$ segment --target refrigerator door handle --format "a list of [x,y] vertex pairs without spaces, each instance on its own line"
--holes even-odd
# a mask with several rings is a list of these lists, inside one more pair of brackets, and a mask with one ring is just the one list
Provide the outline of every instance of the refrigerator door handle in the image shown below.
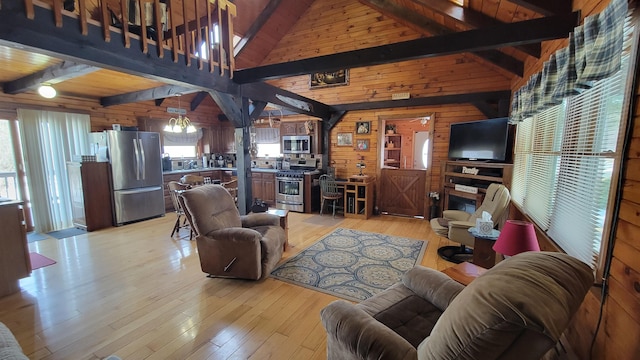
[[140,155],[141,163],[140,165],[141,179],[144,180],[146,179],[146,157],[143,146],[142,139],[138,139],[138,142],[140,151]]
[[136,176],[136,180],[140,180],[140,156],[139,149],[137,144],[136,139],[133,139],[134,157],[134,165]]

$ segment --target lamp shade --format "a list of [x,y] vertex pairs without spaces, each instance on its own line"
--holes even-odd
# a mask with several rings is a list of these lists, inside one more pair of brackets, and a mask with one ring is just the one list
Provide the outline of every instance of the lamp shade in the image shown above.
[[507,256],[511,256],[528,251],[540,251],[539,245],[537,239],[534,228],[532,223],[518,220],[507,220],[500,234],[493,247],[493,249],[497,252]]

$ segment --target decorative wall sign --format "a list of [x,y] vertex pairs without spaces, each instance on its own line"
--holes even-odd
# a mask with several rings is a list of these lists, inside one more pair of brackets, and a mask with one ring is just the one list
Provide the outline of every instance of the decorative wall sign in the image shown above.
[[360,122],[356,122],[356,133],[359,134],[369,134],[371,130],[371,122],[369,121],[364,121]]
[[347,133],[338,133],[337,136],[337,146],[353,146],[353,133],[349,132]]
[[332,72],[322,72],[314,73],[310,74],[309,88],[313,89],[336,86],[344,85],[348,85],[349,82],[348,69],[345,69]]

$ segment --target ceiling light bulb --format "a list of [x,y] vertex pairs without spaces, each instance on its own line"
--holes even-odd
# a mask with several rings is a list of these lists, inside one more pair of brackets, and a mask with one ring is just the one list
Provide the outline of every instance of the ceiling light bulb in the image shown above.
[[42,97],[50,99],[55,97],[57,94],[56,90],[51,86],[49,85],[42,85],[38,88],[38,92]]

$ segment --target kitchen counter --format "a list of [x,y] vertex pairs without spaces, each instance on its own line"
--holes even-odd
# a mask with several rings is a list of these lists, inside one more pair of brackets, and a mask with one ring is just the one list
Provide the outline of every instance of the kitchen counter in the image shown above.
[[276,173],[281,170],[269,168],[251,168],[251,171],[254,172],[272,173]]
[[166,171],[163,172],[163,175],[174,174],[183,174],[196,172],[207,171],[214,171],[218,170],[225,171],[237,171],[237,168],[219,167],[210,167],[206,168],[183,169],[178,170]]

